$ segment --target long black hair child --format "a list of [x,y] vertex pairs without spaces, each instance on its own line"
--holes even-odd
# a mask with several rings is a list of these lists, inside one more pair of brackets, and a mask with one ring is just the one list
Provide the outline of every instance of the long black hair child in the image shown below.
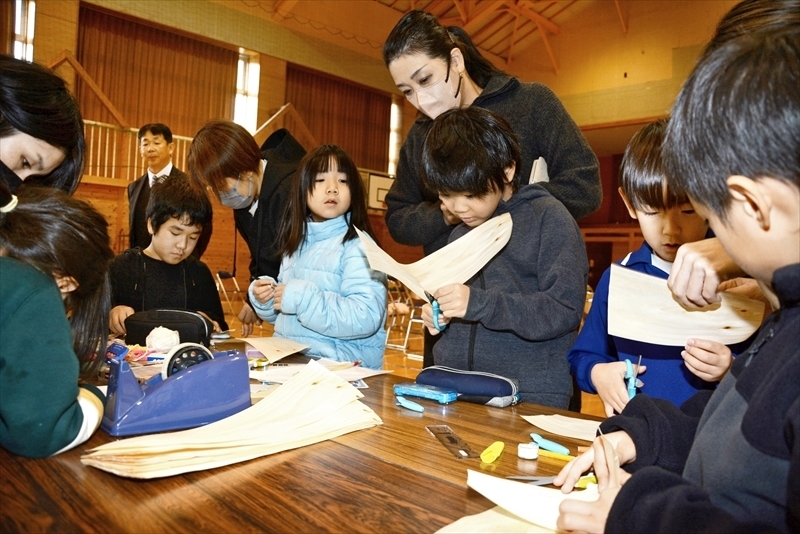
[[109,301],[108,264],[113,257],[105,219],[87,203],[56,190],[34,187],[21,188],[18,197],[12,195],[4,183],[0,183],[0,353],[0,445],[14,453],[34,457],[43,457],[69,449],[88,439],[98,426],[103,412],[103,395],[91,386],[79,386],[78,380],[96,378],[98,369],[102,363],[106,341]]
[[369,368],[382,368],[385,337],[383,330],[386,310],[386,275],[370,270],[356,227],[373,236],[367,213],[365,188],[355,164],[341,148],[335,145],[323,145],[311,151],[302,161],[293,179],[291,194],[284,213],[284,220],[278,235],[278,246],[283,258],[277,282],[270,277],[263,277],[250,285],[250,301],[259,317],[275,325],[275,335],[310,345],[305,354],[341,361],[360,361]]

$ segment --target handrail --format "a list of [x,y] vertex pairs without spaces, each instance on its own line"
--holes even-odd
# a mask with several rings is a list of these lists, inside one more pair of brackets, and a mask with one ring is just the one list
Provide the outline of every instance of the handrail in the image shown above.
[[317,146],[317,142],[315,137],[310,131],[299,113],[291,103],[286,103],[275,113],[260,126],[253,135],[258,145],[261,146],[271,133],[279,128],[277,122],[279,118],[287,118],[283,116],[291,117],[295,123],[293,130],[302,138],[306,139],[309,143],[300,143],[306,145],[307,149]]
[[88,72],[82,66],[69,50],[64,50],[46,65],[51,69],[55,69],[65,61],[69,63],[80,77],[96,95],[122,128],[129,128],[129,123],[96,83]]

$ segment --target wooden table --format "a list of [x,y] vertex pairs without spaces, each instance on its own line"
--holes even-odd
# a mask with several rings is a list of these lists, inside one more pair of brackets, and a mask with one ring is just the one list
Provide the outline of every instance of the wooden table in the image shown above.
[[[9,532],[255,532],[432,532],[466,515],[479,513],[494,505],[466,485],[466,469],[481,470],[499,476],[520,474],[553,475],[565,464],[551,459],[523,460],[516,456],[517,443],[527,442],[531,431],[553,438],[524,421],[520,415],[561,413],[579,415],[529,404],[500,409],[462,402],[444,406],[421,399],[426,411],[420,414],[395,406],[392,384],[406,379],[385,375],[367,379],[364,401],[382,418],[384,424],[314,445],[217,469],[152,480],[126,479],[80,464],[82,451],[112,441],[102,429],[85,445],[52,458],[38,460],[17,457],[0,448],[0,531]],[[506,450],[497,462],[482,466],[480,459],[457,459],[425,430],[426,425],[447,424],[478,453],[497,439],[506,443]],[[580,441],[557,437],[575,453]]]

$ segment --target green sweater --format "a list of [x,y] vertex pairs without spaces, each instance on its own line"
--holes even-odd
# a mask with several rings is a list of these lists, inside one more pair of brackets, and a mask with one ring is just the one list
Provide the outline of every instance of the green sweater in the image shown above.
[[0,256],[0,445],[13,453],[31,457],[44,457],[64,451],[86,441],[98,427],[102,417],[104,397],[96,388],[78,387],[79,363],[73,349],[73,338],[60,293],[53,278],[15,259]]

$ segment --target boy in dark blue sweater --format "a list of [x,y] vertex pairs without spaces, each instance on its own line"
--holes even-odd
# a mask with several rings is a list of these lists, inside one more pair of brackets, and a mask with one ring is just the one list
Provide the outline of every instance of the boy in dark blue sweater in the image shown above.
[[[611,336],[608,332],[608,303],[610,267],[603,274],[597,285],[591,307],[580,333],[568,355],[571,371],[581,390],[600,395],[607,416],[621,412],[629,399],[625,381],[626,359],[636,364],[641,354],[641,391],[653,397],[664,398],[679,406],[699,389],[713,389],[731,366],[732,350],[721,343],[700,339],[687,339],[685,346],[664,346]],[[618,263],[628,268],[664,279],[668,277],[678,249],[681,245],[705,239],[709,223],[696,213],[685,193],[679,194],[667,187],[661,154],[661,147],[668,119],[661,119],[645,126],[632,138],[626,149],[621,166],[619,192],[632,218],[639,222],[645,241],[639,249],[629,254]],[[747,345],[738,343],[733,350],[740,353]]]

